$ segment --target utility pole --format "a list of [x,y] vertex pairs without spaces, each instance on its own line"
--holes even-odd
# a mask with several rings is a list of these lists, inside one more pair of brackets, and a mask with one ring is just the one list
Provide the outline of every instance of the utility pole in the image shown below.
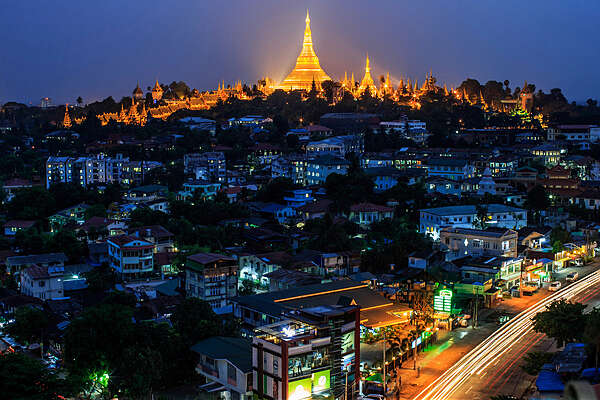
[[386,331],[384,327],[383,340],[383,361],[382,365],[383,377],[383,393],[385,398],[386,392],[386,342]]

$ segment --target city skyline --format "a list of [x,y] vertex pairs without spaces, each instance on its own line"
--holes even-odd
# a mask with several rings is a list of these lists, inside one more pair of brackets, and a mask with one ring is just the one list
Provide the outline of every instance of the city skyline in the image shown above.
[[[231,84],[237,79],[250,84],[267,75],[279,82],[292,68],[301,46],[299,39],[304,29],[303,16],[310,7],[315,47],[323,68],[336,80],[340,80],[346,71],[362,77],[366,52],[370,55],[374,79],[389,72],[395,85],[401,76],[422,80],[430,68],[441,84],[456,86],[469,77],[484,83],[489,80],[509,80],[513,89],[525,80],[546,91],[559,86],[570,101],[584,102],[588,98],[595,98],[600,88],[589,65],[595,65],[597,55],[586,53],[592,33],[592,20],[600,6],[575,7],[557,2],[544,3],[544,9],[537,9],[538,2],[485,5],[467,1],[457,10],[440,2],[407,5],[381,1],[377,8],[357,2],[304,2],[296,4],[281,4],[270,0],[251,5],[241,1],[232,1],[227,9],[215,2],[180,2],[177,7],[156,3],[143,7],[139,4],[79,4],[64,0],[51,6],[40,2],[38,8],[16,4],[8,5],[9,15],[27,14],[31,23],[17,25],[13,17],[0,30],[4,36],[18,38],[6,44],[7,61],[0,66],[0,100],[37,104],[41,97],[50,96],[56,104],[74,101],[80,95],[87,103],[112,95],[116,100],[129,95],[138,81],[144,90],[157,79],[163,83],[181,80],[200,90],[214,89],[221,80]],[[71,15],[59,25],[46,22],[60,15]],[[37,54],[33,62],[24,62],[32,54]],[[552,29],[560,22],[561,29]]]

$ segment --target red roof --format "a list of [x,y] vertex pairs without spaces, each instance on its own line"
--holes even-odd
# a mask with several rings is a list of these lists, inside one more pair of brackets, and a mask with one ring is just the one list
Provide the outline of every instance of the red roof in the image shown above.
[[114,220],[106,218],[95,216],[87,220],[80,228],[82,230],[86,231],[93,227],[96,228],[105,227],[114,222]]
[[9,227],[13,227],[21,229],[27,229],[32,227],[35,223],[35,221],[23,220],[13,220],[6,222],[4,225],[5,228]]
[[308,132],[311,132],[330,131],[332,131],[332,129],[321,125],[311,125],[307,127],[306,128]]
[[360,203],[351,206],[349,211],[356,212],[393,212],[393,208],[392,208],[385,206],[378,205],[370,203]]

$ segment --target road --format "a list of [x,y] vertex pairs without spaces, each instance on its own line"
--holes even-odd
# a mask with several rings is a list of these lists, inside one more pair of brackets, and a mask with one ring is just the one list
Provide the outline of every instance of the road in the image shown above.
[[533,332],[532,319],[535,314],[544,310],[547,305],[556,300],[563,299],[580,301],[597,305],[600,298],[600,269],[588,275],[539,301],[520,313],[509,322],[494,332],[469,352],[416,396],[415,399],[424,400],[469,399],[488,399],[495,394],[508,393],[518,390],[524,380],[528,386],[529,379],[525,380],[519,368],[519,362],[524,354],[530,351],[536,350],[551,343],[544,335]]

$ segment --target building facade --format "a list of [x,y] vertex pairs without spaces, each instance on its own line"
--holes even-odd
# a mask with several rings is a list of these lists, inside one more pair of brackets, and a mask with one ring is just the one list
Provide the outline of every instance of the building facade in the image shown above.
[[210,304],[213,309],[221,309],[230,305],[230,299],[237,295],[238,275],[238,266],[237,262],[234,258],[219,254],[209,253],[198,253],[187,258],[185,266],[185,283],[186,295],[189,297],[196,297],[206,301]]

